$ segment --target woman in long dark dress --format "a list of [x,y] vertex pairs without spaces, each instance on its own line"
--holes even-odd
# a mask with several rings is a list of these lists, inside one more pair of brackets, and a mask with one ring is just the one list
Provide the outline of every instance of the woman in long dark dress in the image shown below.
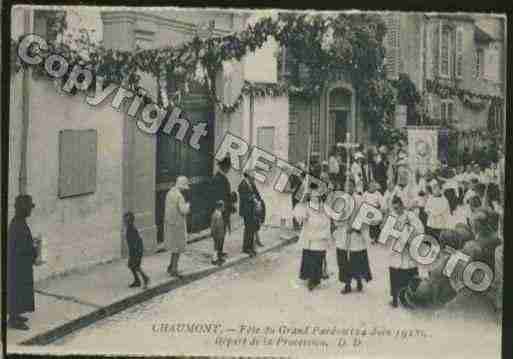
[[15,215],[10,224],[8,236],[8,251],[7,260],[8,264],[7,273],[8,278],[7,295],[7,308],[9,315],[8,326],[13,329],[24,330],[28,330],[29,328],[26,323],[28,319],[22,316],[23,313],[34,312],[35,308],[34,299],[34,282],[33,267],[36,257],[36,252],[31,232],[25,219],[30,216],[31,212],[34,207],[31,196],[27,195],[19,195],[15,201]]

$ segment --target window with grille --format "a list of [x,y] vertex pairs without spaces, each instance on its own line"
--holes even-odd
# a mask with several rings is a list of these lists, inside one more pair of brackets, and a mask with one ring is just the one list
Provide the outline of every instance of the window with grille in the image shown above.
[[440,43],[440,75],[444,77],[450,77],[451,59],[451,33],[450,28],[446,26],[442,26],[441,36]]

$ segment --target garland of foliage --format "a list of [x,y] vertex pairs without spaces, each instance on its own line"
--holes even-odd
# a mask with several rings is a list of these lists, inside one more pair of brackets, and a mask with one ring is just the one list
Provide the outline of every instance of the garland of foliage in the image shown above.
[[[382,45],[386,27],[379,16],[364,14],[341,14],[332,17],[317,15],[283,13],[276,19],[264,18],[240,32],[220,37],[212,37],[205,39],[195,38],[179,45],[156,49],[128,51],[113,50],[89,43],[85,52],[80,48],[74,48],[63,42],[49,41],[49,53],[57,53],[65,57],[72,67],[77,64],[88,68],[104,79],[104,85],[114,82],[138,91],[140,78],[138,72],[148,73],[159,79],[162,73],[184,79],[185,84],[199,80],[207,86],[210,99],[225,113],[234,113],[242,102],[244,95],[252,94],[256,96],[281,96],[287,93],[308,97],[318,96],[323,90],[327,82],[341,72],[348,74],[370,122],[376,125],[377,131],[393,118],[395,103],[392,85],[386,80],[383,68],[384,49]],[[307,75],[288,79],[277,84],[264,85],[245,82],[241,94],[233,104],[225,104],[217,96],[215,86],[215,75],[223,69],[223,63],[234,60],[239,61],[245,56],[263,46],[271,36],[298,60]],[[25,67],[16,56],[17,42],[12,40],[12,70],[16,72]],[[35,72],[44,73],[44,66],[35,66]]]
[[494,103],[501,104],[503,103],[503,99],[501,97],[493,95],[475,93],[469,90],[459,88],[456,86],[451,86],[443,84],[436,80],[426,80],[426,88],[428,92],[438,95],[442,98],[457,97],[464,103],[472,107],[476,107],[481,108],[485,106],[480,104],[489,101],[493,101]]

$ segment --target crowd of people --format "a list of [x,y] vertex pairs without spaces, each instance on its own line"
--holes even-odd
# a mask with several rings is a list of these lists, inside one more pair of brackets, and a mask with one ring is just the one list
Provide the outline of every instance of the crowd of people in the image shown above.
[[[351,227],[354,216],[341,221],[332,220],[319,210],[326,198],[325,190],[321,190],[317,181],[305,181],[306,167],[302,162],[296,166],[305,172],[291,180],[292,205],[294,209],[294,226],[301,231],[300,240],[304,246],[300,269],[300,278],[306,281],[309,289],[313,290],[328,276],[326,270],[326,258],[330,248],[336,247],[335,254],[339,270],[339,279],[343,285],[341,293],[346,294],[352,291],[351,283],[355,280],[357,291],[363,291],[365,282],[372,281],[370,249],[376,243],[387,216],[394,216],[401,225],[407,222],[412,228],[411,238],[418,234],[428,234],[437,239],[442,248],[449,246],[470,256],[472,260],[481,260],[495,270],[495,280],[489,293],[496,301],[496,309],[502,309],[502,276],[503,246],[502,242],[504,163],[504,157],[500,153],[497,161],[467,162],[455,167],[442,165],[437,168],[425,168],[411,169],[404,143],[400,143],[391,150],[384,146],[366,151],[361,146],[351,153],[347,153],[341,144],[333,148],[327,161],[310,166],[310,174],[325,182],[328,189],[341,191],[353,197],[357,208],[364,202],[381,210],[384,219],[380,225],[363,225],[360,231]],[[391,251],[389,267],[390,303],[394,308],[402,305],[410,307],[434,305],[446,303],[457,295],[457,291],[442,271],[448,258],[442,257],[430,268],[428,277],[420,277],[417,263],[411,258],[407,247],[400,253]]]
[[[463,162],[457,167],[441,166],[435,169],[420,168],[411,172],[404,143],[399,143],[393,150],[383,146],[365,151],[362,146],[348,153],[343,145],[334,146],[327,161],[313,164],[309,168],[303,163],[298,164],[299,173],[291,173],[288,184],[291,197],[291,215],[295,229],[301,230],[300,240],[304,247],[300,269],[300,278],[307,281],[309,290],[314,290],[328,275],[326,257],[329,250],[335,242],[335,252],[343,294],[351,293],[353,280],[358,291],[364,291],[363,283],[372,281],[370,246],[376,243],[383,225],[363,226],[359,231],[352,227],[353,216],[341,221],[333,221],[320,209],[326,199],[326,191],[320,191],[319,182],[306,180],[312,175],[324,182],[329,190],[339,190],[354,198],[356,208],[365,202],[381,210],[384,218],[391,215],[402,223],[412,225],[412,235],[426,233],[436,238],[442,247],[449,246],[466,254],[473,260],[480,260],[496,270],[492,293],[497,309],[502,310],[503,246],[502,227],[503,223],[504,157],[500,152],[496,161]],[[215,204],[211,214],[211,232],[213,243],[213,265],[223,265],[228,254],[223,251],[225,237],[231,230],[231,217],[237,209],[244,225],[241,251],[252,257],[256,255],[255,246],[263,246],[259,233],[266,217],[266,205],[256,185],[254,169],[245,172],[236,192],[232,190],[227,176],[231,168],[231,158],[227,157],[218,163],[218,171],[212,179],[211,203]],[[15,202],[15,215],[9,226],[7,283],[9,328],[28,330],[27,319],[21,314],[34,311],[33,265],[37,264],[37,249],[26,221],[34,207],[31,196],[19,195]],[[451,283],[455,278],[448,278],[442,273],[449,256],[444,255],[431,270],[428,277],[420,278],[417,264],[409,255],[409,251],[405,250],[401,253],[391,252],[389,268],[391,305],[396,308],[400,304],[410,307],[444,304],[454,298],[458,292]],[[165,222],[164,231],[170,253],[168,275],[180,278],[179,257],[186,250],[187,229],[187,215],[191,212],[189,179],[180,175],[166,197]],[[146,287],[151,280],[142,268],[143,242],[135,225],[133,213],[124,213],[125,235],[128,246],[128,266],[134,279],[129,287]]]

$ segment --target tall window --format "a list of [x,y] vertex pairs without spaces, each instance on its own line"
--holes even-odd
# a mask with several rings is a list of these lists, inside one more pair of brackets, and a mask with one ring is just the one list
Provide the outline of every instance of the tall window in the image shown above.
[[462,78],[463,76],[463,30],[460,26],[460,28],[458,28],[456,32],[455,61],[455,74],[457,78]]
[[455,107],[453,101],[449,100],[442,100],[441,103],[441,109],[440,107],[441,113],[441,125],[447,125],[453,123],[455,119]]
[[387,29],[386,36],[386,63],[385,67],[387,72],[387,75],[391,78],[397,78],[400,70],[400,64],[401,60],[400,53],[400,14],[388,14],[385,19]]
[[501,132],[504,130],[503,117],[503,109],[502,105],[498,104],[490,106],[488,121],[488,129],[491,131],[497,132]]
[[450,28],[446,26],[442,26],[440,46],[440,75],[446,77],[450,77],[451,59],[451,33]]
[[481,48],[477,48],[474,54],[474,78],[479,79],[483,77],[484,71],[484,50]]

